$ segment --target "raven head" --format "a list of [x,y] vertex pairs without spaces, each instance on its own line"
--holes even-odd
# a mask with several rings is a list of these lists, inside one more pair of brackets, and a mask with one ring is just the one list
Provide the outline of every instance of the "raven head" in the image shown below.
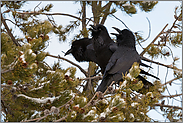
[[68,50],[65,54],[65,56],[71,53],[78,62],[83,61],[86,59],[84,53],[86,49],[86,48],[88,45],[87,37],[85,40],[85,38],[83,39],[77,40],[72,43],[71,49]]
[[127,29],[121,30],[115,27],[111,27],[114,28],[119,34],[114,33],[110,33],[116,36],[117,38],[117,43],[123,45],[131,47],[135,47],[135,37],[131,31]]
[[93,27],[89,29],[92,31],[92,36],[95,37],[99,36],[100,35],[107,35],[105,34],[109,35],[108,34],[107,30],[105,26],[101,24],[97,24],[96,26],[92,25],[89,26]]

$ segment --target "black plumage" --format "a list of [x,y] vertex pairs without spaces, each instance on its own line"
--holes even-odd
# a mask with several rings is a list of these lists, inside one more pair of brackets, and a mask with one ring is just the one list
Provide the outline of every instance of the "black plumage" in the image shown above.
[[106,65],[107,65],[109,60],[113,53],[117,48],[117,44],[111,39],[105,26],[100,24],[95,25],[97,26],[91,25],[89,26],[93,27],[89,30],[92,30],[93,47],[94,49],[96,58],[99,65],[101,67],[102,73],[105,71]]
[[65,54],[65,56],[71,53],[78,62],[88,61],[89,62],[91,61],[97,63],[97,61],[94,51],[93,47],[92,42],[93,39],[87,38],[84,38],[77,40],[73,42],[71,47]]
[[[135,61],[136,62],[140,64],[138,65],[146,66],[147,68],[147,65],[143,64],[141,61],[140,57],[136,50],[135,43],[135,37],[132,32],[126,29],[122,30],[122,31],[116,28],[115,28],[119,33],[120,34],[115,34],[117,37],[117,41],[118,47],[111,57],[106,67],[103,78],[101,83],[98,87],[96,91],[99,91],[104,92],[107,88],[112,82],[113,81],[117,82],[122,81],[122,74],[126,75],[126,71],[128,73],[129,70]],[[136,78],[139,78],[143,83],[145,88],[148,88],[149,86],[153,86],[153,84],[149,82],[140,75]],[[144,73],[146,72],[144,71],[143,71]]]

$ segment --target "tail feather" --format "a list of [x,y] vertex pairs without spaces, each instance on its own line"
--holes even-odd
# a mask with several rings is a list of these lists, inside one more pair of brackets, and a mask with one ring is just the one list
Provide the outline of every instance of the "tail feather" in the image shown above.
[[143,82],[144,86],[149,86],[147,87],[151,86],[155,86],[150,82],[148,81],[143,77],[139,75],[139,76],[136,77],[139,79]]
[[139,70],[141,70],[140,73],[143,74],[153,77],[159,80],[161,80],[159,78],[145,71],[141,69]]
[[96,92],[100,91],[104,93],[105,91],[112,82],[113,81],[113,77],[112,76],[108,76],[104,78],[103,77],[102,81],[98,87],[96,91]]

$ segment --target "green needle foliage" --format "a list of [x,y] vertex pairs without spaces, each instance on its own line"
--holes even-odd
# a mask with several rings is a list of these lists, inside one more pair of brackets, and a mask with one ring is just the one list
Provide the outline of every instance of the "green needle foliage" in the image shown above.
[[[90,62],[86,74],[86,78],[76,78],[76,67],[69,67],[64,70],[60,61],[54,63],[52,66],[46,63],[46,58],[48,58],[52,55],[44,51],[48,46],[50,39],[50,34],[57,34],[59,41],[65,41],[72,32],[82,24],[82,29],[73,37],[73,41],[80,38],[88,37],[90,31],[86,27],[89,21],[86,16],[86,7],[91,8],[93,16],[92,20],[96,23],[104,24],[108,16],[119,10],[129,15],[137,14],[137,8],[139,8],[143,11],[150,12],[158,2],[154,1],[147,2],[145,1],[79,1],[75,2],[81,5],[81,10],[78,12],[81,18],[79,19],[75,16],[76,21],[68,22],[68,26],[57,25],[51,15],[47,15],[48,19],[44,20],[41,20],[41,16],[50,11],[54,6],[53,4],[49,4],[41,8],[37,6],[32,10],[22,10],[22,8],[28,1],[1,1],[1,11],[2,9],[1,18],[1,102],[1,111],[2,121],[13,122],[29,121],[46,122],[57,122],[61,121],[70,122],[145,122],[155,121],[146,114],[159,105],[163,115],[171,121],[178,121],[182,120],[182,113],[179,108],[168,106],[164,107],[163,100],[160,106],[159,102],[163,97],[163,93],[167,86],[156,80],[152,83],[155,85],[146,89],[141,81],[136,78],[140,73],[139,65],[134,63],[128,73],[123,76],[123,80],[118,86],[114,85],[110,85],[105,93],[95,92],[94,89],[101,78],[94,78],[102,75],[100,73],[92,79],[87,79],[96,73],[98,66],[94,63]],[[182,41],[182,34],[180,33],[171,34],[173,30],[169,30],[164,34],[170,34],[166,41],[164,35],[161,35],[158,41],[158,44],[152,43],[146,53],[152,58],[156,58],[160,56],[169,57],[171,53],[165,42],[172,46],[177,47],[181,47]],[[176,67],[177,60],[179,62],[179,57],[174,57],[172,66],[169,68],[173,68],[175,77],[178,79],[182,77],[182,71]],[[177,21],[181,21],[182,15],[176,11],[175,18]],[[145,40],[137,33],[136,39],[143,42]],[[16,30],[20,30],[20,34],[15,36],[11,35]],[[179,29],[181,26],[180,22],[172,27],[173,28]],[[19,28],[10,28],[8,21]],[[86,85],[89,85],[89,81],[92,86],[89,90]],[[15,46],[16,41],[21,46]],[[66,17],[71,15],[65,14]]]

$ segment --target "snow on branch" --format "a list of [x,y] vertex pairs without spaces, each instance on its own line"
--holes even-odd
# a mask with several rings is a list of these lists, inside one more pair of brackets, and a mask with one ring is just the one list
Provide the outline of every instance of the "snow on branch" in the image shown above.
[[39,87],[31,89],[30,91],[38,90],[43,88],[45,84],[50,83],[50,81],[46,81],[48,82],[40,83],[39,82]]
[[53,101],[60,98],[61,96],[61,95],[53,98],[49,97],[45,98],[46,99],[34,98],[30,97],[23,94],[18,94],[17,97],[23,97],[28,99],[34,102],[39,103],[44,103],[48,102],[48,99],[52,104],[53,102]]

